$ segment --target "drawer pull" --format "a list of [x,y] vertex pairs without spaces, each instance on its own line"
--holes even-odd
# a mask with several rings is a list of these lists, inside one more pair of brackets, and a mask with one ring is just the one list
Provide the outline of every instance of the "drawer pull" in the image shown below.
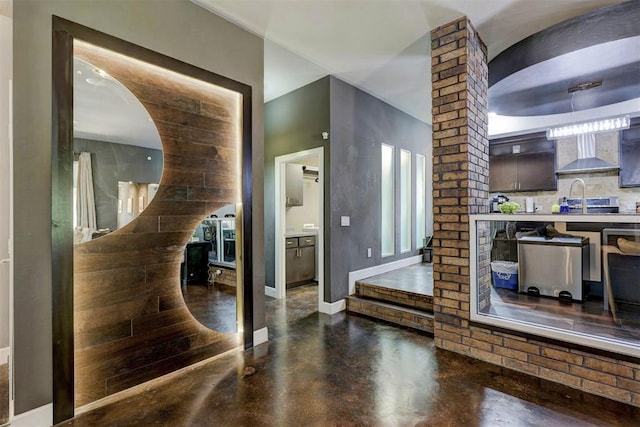
[[306,243],[310,243],[312,241],[310,239],[306,239],[305,241]]

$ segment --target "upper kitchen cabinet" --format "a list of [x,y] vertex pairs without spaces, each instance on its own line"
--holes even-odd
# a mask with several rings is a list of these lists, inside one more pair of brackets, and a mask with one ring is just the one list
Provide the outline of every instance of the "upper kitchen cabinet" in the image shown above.
[[303,166],[299,164],[289,163],[286,166],[286,207],[299,206],[303,206]]
[[548,141],[543,133],[530,134],[490,140],[489,174],[490,172],[489,187],[490,192],[534,191],[557,190],[555,141]]
[[621,131],[620,142],[619,160],[620,164],[620,187],[640,187],[640,119],[634,119],[629,129]]

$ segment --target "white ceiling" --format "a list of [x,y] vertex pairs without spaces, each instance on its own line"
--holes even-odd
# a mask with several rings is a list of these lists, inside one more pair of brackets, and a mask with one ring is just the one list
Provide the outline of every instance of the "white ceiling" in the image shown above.
[[74,137],[157,149],[161,149],[161,142],[158,132],[147,111],[138,99],[125,87],[119,82],[93,65],[74,57]]
[[619,0],[329,0],[191,0],[195,3],[235,23],[265,39],[265,102],[287,93],[328,74],[334,75],[349,83],[426,122],[431,123],[430,100],[430,30],[466,14],[487,45],[490,59],[520,40],[543,29],[567,19],[607,5],[623,2]]
[[[273,0],[192,0],[265,39],[265,102],[278,97],[327,75],[332,74],[425,122],[431,123],[430,104],[430,30],[464,15],[468,16],[488,46],[490,59],[516,42],[551,25],[600,7],[621,2],[617,0]],[[100,77],[90,64],[75,61],[74,100],[74,132],[77,137],[156,148],[160,148],[159,136],[144,107],[125,87],[110,77]]]

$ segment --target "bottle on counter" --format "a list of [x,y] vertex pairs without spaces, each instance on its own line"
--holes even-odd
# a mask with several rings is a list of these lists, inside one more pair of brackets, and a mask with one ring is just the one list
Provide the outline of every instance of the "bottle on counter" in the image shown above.
[[565,214],[569,213],[569,206],[566,197],[563,197],[560,207],[560,212],[561,214]]

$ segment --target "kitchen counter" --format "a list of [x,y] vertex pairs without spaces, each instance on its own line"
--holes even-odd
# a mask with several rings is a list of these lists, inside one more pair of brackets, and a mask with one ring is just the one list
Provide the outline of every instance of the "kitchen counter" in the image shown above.
[[619,222],[630,223],[640,223],[640,214],[632,213],[616,213],[594,214],[568,213],[570,214],[532,213],[519,213],[511,214],[492,213],[488,214],[478,214],[469,216],[474,220],[511,221],[537,221],[560,222],[577,222],[592,223],[596,222],[609,223],[615,223]]
[[285,238],[301,237],[316,236],[317,234],[317,230],[315,231],[309,231],[293,232],[289,232],[285,233]]

